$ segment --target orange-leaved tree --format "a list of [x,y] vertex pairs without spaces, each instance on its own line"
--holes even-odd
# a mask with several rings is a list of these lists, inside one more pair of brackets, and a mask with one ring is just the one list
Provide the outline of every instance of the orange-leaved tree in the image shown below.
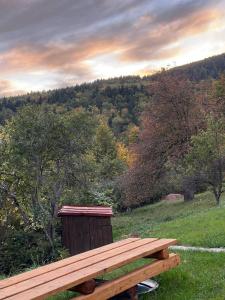
[[141,128],[138,140],[132,147],[135,154],[135,160],[131,167],[126,174],[121,177],[121,184],[125,197],[124,206],[135,206],[141,203],[154,201],[163,191],[163,185],[166,173],[166,165],[168,161],[175,161],[183,157],[187,151],[191,136],[197,132],[198,128],[202,126],[201,108],[196,98],[196,94],[194,86],[191,82],[183,78],[177,78],[167,75],[162,75],[158,81],[151,84],[151,92],[153,96],[149,100],[149,104],[143,114],[142,119]]

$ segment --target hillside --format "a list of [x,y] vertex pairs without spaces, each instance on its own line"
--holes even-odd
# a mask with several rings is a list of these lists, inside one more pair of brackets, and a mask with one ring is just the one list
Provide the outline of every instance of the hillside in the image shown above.
[[[217,79],[221,73],[225,72],[225,53],[219,55],[210,57],[203,60],[202,60],[188,64],[173,68],[167,71],[169,73],[173,76],[184,76],[188,78],[193,81],[198,82],[202,80],[213,79]],[[155,79],[157,79],[158,75],[159,74],[156,74],[148,78]]]
[[[152,94],[151,89],[151,83],[158,79],[162,72],[151,76],[146,76],[142,78],[138,76],[132,76],[113,78],[106,80],[98,80],[92,83],[86,83],[70,87],[54,90],[32,93],[26,95],[1,99],[0,104],[0,124],[3,124],[10,116],[14,114],[19,107],[33,103],[37,104],[46,103],[54,107],[59,111],[72,109],[82,107],[88,110],[93,110],[97,113],[104,115],[108,121],[108,123],[116,135],[119,135],[127,130],[129,126],[138,125],[140,114]],[[212,78],[216,79],[221,73],[225,71],[225,54],[219,55],[186,65],[165,71],[173,76],[185,76],[196,82]]]
[[[224,217],[225,209],[224,203],[225,199],[223,198],[221,207],[215,207],[212,194],[208,192],[196,195],[195,200],[189,203],[185,203],[181,200],[173,201],[162,201],[156,204],[143,207],[135,210],[128,214],[122,214],[118,216],[113,220],[114,236],[117,239],[127,236],[131,233],[139,234],[142,237],[165,237],[178,239],[179,244],[186,245],[206,247],[225,247],[224,233],[225,225]],[[220,299],[224,299],[225,288],[224,281],[225,271],[224,273],[225,253],[210,253],[182,251],[176,251],[181,255],[182,263],[178,268],[161,275],[156,278],[160,285],[159,291],[144,299],[171,300]]]
[[[206,192],[195,196],[195,201],[187,202],[180,200],[174,201],[164,200],[152,205],[148,205],[134,210],[128,214],[121,214],[116,217],[113,222],[114,232],[114,238],[117,239],[123,238],[132,233],[137,234],[143,237],[151,236],[162,237],[176,237],[179,241],[180,244],[185,245],[207,247],[225,247],[224,231],[225,227],[224,215],[225,211],[225,198],[222,199],[222,207],[216,207],[214,201],[212,193]],[[208,231],[204,231],[206,227]]]

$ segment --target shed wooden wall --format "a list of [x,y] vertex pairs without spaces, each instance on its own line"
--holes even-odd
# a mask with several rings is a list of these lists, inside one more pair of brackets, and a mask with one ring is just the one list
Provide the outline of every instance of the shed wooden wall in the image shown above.
[[71,255],[73,255],[96,248],[113,242],[111,221],[109,217],[83,216],[63,216],[62,219],[63,230],[62,235],[62,240],[63,244],[69,251]]

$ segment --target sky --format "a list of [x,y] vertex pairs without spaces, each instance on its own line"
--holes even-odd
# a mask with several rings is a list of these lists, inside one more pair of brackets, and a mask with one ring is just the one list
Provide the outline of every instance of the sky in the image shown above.
[[188,63],[225,52],[225,0],[0,0],[0,96],[16,95],[39,90],[45,90],[69,86],[98,79],[129,75],[142,75],[150,74],[163,67],[167,68]]

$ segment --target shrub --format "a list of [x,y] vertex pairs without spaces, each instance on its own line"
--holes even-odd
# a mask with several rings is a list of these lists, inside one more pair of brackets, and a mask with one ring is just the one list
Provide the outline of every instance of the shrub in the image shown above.
[[[17,231],[12,231],[7,235],[7,239],[1,241],[0,246],[0,273],[7,275],[17,273],[34,265],[42,265],[51,261],[56,258],[51,256],[51,249],[48,242],[43,238],[43,234],[38,232],[25,232],[21,230]],[[56,247],[57,249],[56,254],[58,258],[61,254],[62,250],[59,245],[59,241],[56,241]]]

